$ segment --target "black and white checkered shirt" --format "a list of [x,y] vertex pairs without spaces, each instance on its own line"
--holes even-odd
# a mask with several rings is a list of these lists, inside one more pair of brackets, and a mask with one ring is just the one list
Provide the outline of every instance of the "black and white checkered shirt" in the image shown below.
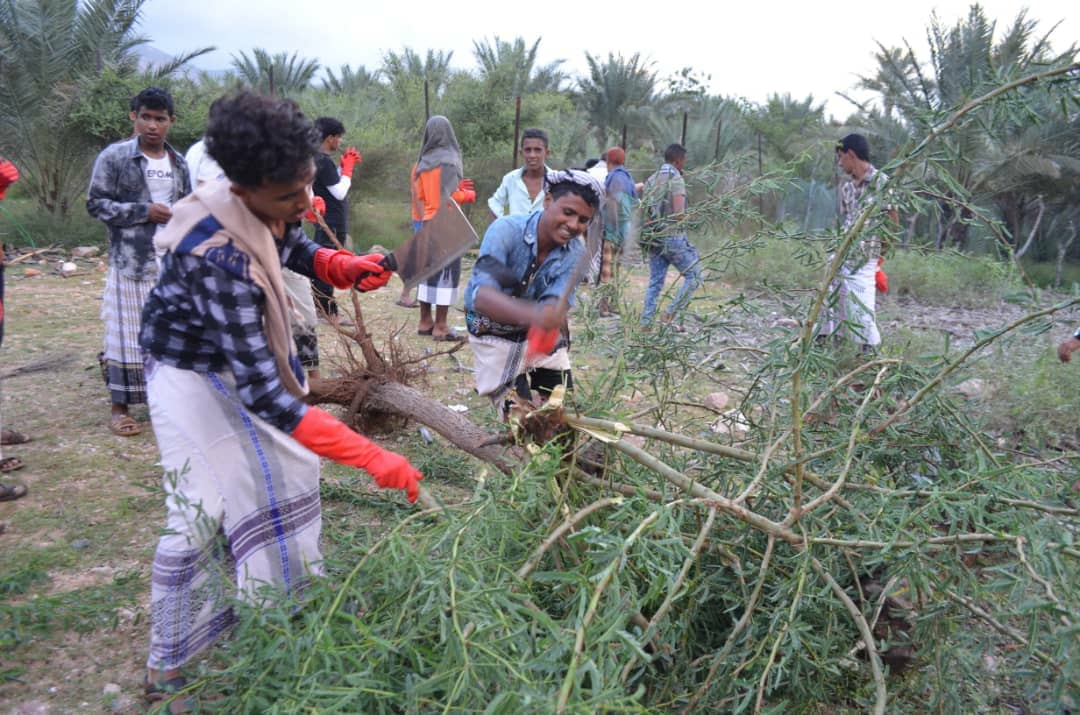
[[[177,368],[203,373],[230,373],[235,377],[239,398],[248,409],[284,432],[292,433],[308,407],[284,388],[263,328],[264,293],[255,283],[242,275],[226,261],[215,262],[222,252],[212,251],[201,258],[179,251],[165,254],[160,279],[148,297],[143,313],[140,344],[145,356]],[[298,224],[287,229],[285,238],[276,240],[282,265],[308,277],[313,275],[314,256],[319,246],[307,238]]]

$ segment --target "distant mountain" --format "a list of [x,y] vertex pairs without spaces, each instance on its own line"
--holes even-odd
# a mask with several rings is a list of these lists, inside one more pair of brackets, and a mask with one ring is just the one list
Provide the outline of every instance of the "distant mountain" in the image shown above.
[[[145,70],[152,66],[160,66],[174,60],[173,56],[148,44],[136,46],[134,53],[138,59],[138,66],[140,70]],[[201,71],[212,77],[218,78],[228,73],[228,69],[209,69],[199,66],[197,62],[188,64],[186,72],[191,75]]]

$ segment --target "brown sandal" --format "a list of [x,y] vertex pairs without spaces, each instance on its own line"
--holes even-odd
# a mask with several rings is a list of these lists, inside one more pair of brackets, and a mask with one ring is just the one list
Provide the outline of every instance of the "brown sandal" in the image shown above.
[[109,426],[110,431],[117,435],[126,437],[135,436],[142,433],[144,426],[136,421],[128,415],[125,415],[119,419],[110,419]]
[[[16,471],[25,467],[25,463],[18,457],[7,457],[0,460],[0,473],[6,473]],[[7,497],[10,498],[19,498],[17,497]]]

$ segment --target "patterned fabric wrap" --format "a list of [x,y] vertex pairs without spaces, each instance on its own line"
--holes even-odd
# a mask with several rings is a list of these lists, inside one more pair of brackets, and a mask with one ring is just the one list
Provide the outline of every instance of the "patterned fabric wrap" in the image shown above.
[[488,396],[497,408],[501,408],[502,401],[512,388],[518,376],[526,373],[529,369],[542,368],[562,371],[571,370],[567,344],[563,343],[557,345],[553,353],[526,359],[527,345],[524,341],[518,342],[491,335],[476,335],[469,333],[469,341],[474,355],[474,374],[478,394]]
[[200,374],[147,360],[147,371],[150,412],[165,474],[167,528],[159,540],[153,562],[151,592],[151,632],[148,668],[163,670],[180,668],[213,643],[234,622],[233,597],[257,605],[301,593],[314,576],[322,575],[320,548],[321,510],[319,495],[319,457],[243,407],[227,374]]
[[603,206],[605,199],[605,192],[602,184],[592,175],[585,171],[574,169],[564,170],[547,170],[545,177],[545,191],[550,193],[555,186],[562,183],[572,183],[591,190],[596,198],[596,207]]
[[461,271],[461,263],[459,258],[438,273],[417,286],[417,300],[426,303],[438,306],[450,306],[458,302]]
[[146,391],[139,337],[142,311],[149,295],[155,284],[154,278],[147,280],[135,280],[125,277],[117,267],[110,265],[107,272],[101,312],[105,330],[102,363],[106,384],[114,404],[142,404],[146,402]]

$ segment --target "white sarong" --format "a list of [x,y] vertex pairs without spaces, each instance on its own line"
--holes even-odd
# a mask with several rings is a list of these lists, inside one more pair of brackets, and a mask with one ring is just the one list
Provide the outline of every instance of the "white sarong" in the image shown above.
[[165,473],[167,523],[153,559],[149,669],[177,669],[206,648],[233,623],[232,597],[255,603],[269,594],[258,590],[267,585],[291,595],[299,593],[322,570],[320,549],[321,513],[319,494],[319,457],[247,410],[238,399],[231,375],[201,374],[151,361],[146,365],[150,414]]
[[496,408],[501,409],[502,401],[513,386],[517,377],[534,368],[545,368],[553,370],[565,371],[571,369],[568,349],[565,345],[556,349],[551,355],[542,355],[526,360],[527,341],[519,342],[491,335],[475,336],[470,333],[469,340],[474,356],[474,374],[477,392],[481,395],[489,396]]
[[830,292],[824,308],[819,335],[836,336],[850,335],[852,339],[859,343],[876,346],[882,343],[875,315],[876,287],[875,278],[877,263],[876,259],[868,262],[857,271],[853,272],[846,266],[841,266],[841,271],[830,287]]

